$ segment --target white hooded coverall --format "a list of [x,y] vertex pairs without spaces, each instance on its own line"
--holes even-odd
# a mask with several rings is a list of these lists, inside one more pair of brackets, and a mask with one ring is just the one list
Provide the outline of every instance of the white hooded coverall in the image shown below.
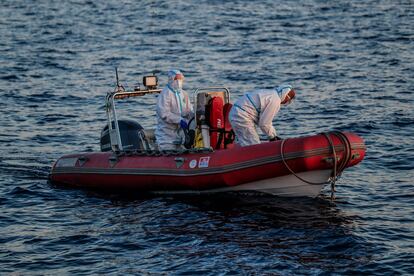
[[155,133],[157,143],[159,150],[175,150],[183,148],[182,146],[183,142],[183,138],[180,134],[180,123],[181,119],[185,119],[187,122],[193,115],[192,106],[189,100],[188,94],[182,88],[174,78],[178,74],[183,74],[178,70],[172,70],[168,72],[169,81],[165,88],[162,90],[157,99],[157,106],[156,110],[157,118],[157,126]]
[[236,136],[236,140],[239,145],[244,146],[260,144],[260,139],[256,129],[256,124],[261,129],[263,133],[267,135],[269,139],[276,137],[276,131],[272,124],[273,119],[280,109],[281,103],[288,93],[293,88],[289,85],[284,85],[274,89],[261,89],[250,92],[239,98],[234,104],[230,112],[229,117],[232,126]]

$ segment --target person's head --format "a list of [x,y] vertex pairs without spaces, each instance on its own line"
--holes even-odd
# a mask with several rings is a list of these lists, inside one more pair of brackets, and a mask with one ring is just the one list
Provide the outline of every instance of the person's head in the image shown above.
[[296,93],[292,86],[288,85],[284,85],[277,87],[276,90],[281,100],[281,104],[283,105],[287,105],[290,104],[295,97]]
[[172,87],[172,88],[180,90],[182,89],[184,80],[184,76],[182,72],[180,70],[176,69],[173,69],[168,72],[168,82]]

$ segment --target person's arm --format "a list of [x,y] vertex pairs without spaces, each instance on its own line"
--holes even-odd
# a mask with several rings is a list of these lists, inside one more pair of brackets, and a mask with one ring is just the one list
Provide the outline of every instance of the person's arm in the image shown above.
[[171,93],[168,92],[170,91],[164,91],[160,93],[157,104],[157,113],[160,118],[168,123],[173,124],[179,124],[181,119],[180,115],[176,113],[172,112],[173,105],[176,100],[171,99]]
[[274,99],[269,99],[267,103],[262,108],[259,120],[259,124],[258,124],[263,133],[267,135],[269,139],[276,137],[276,131],[272,123],[273,119],[279,110],[280,109],[280,105],[279,101],[275,101]]
[[188,94],[185,92],[184,91],[185,95],[185,104],[186,102],[185,108],[185,112],[184,116],[188,119],[190,119],[194,117],[194,114],[193,107],[190,101]]

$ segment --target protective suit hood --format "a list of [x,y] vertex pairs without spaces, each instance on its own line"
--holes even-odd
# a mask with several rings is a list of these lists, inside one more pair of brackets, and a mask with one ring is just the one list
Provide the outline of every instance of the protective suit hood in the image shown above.
[[168,84],[175,93],[180,92],[182,91],[184,76],[182,72],[180,70],[176,69],[170,69],[172,70],[168,71]]
[[277,87],[275,89],[280,98],[281,102],[283,102],[288,94],[292,89],[292,86],[290,85],[285,84]]

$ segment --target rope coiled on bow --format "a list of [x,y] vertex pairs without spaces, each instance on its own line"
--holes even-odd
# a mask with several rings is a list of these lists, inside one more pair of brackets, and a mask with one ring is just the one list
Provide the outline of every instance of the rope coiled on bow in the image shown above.
[[[285,166],[289,171],[292,174],[300,180],[308,184],[313,185],[318,185],[331,184],[331,199],[334,200],[335,187],[335,183],[350,160],[351,158],[351,145],[347,137],[341,132],[335,131],[336,132],[327,133],[325,132],[321,133],[328,141],[331,150],[333,155],[333,166],[331,175],[327,182],[315,182],[309,181],[301,177],[290,168],[287,163],[283,152],[285,143],[288,139],[281,140],[280,148],[280,152],[282,161]],[[344,152],[342,160],[338,167],[338,161],[337,154],[335,150],[335,146],[330,136],[330,134],[334,135],[340,139],[344,147]]]

